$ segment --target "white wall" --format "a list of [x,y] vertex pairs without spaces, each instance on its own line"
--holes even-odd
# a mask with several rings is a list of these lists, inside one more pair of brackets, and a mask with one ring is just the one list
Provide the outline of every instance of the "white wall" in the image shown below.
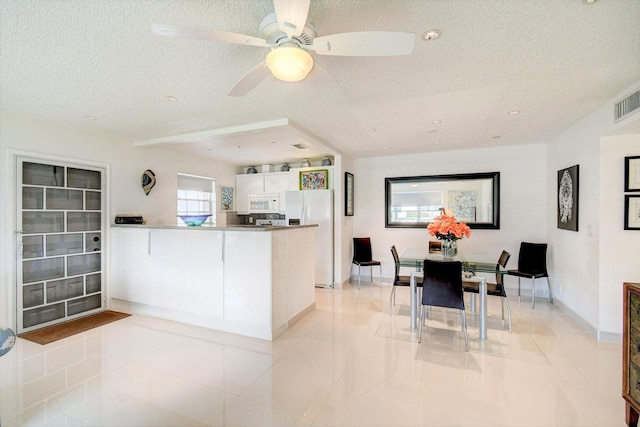
[[[598,329],[599,249],[599,182],[600,178],[599,157],[599,143],[606,121],[611,121],[610,110],[606,117],[599,111],[593,113],[570,128],[559,134],[549,145],[548,175],[550,179],[548,184],[547,215],[548,223],[550,280],[556,299],[591,325],[594,329]],[[565,230],[557,228],[557,171],[574,165],[579,165],[578,232]]]
[[[521,241],[545,242],[546,236],[547,149],[545,145],[527,145],[449,152],[429,153],[360,159],[354,160],[355,190],[355,215],[353,221],[353,237],[369,236],[372,240],[373,257],[383,262],[383,276],[390,282],[394,274],[394,265],[390,250],[391,245],[396,245],[400,254],[408,247],[426,247],[430,238],[426,229],[407,229],[385,228],[385,177],[395,177],[500,171],[500,197],[500,230],[472,230],[471,238],[459,240],[459,248],[482,249],[497,259],[503,249],[513,254],[508,266],[513,267],[517,265],[518,250]],[[517,283],[516,279],[507,279],[506,285],[511,288]]]
[[[337,228],[335,236],[337,240],[336,253],[339,245],[339,253],[340,261],[335,264],[336,270],[335,274],[336,280],[335,286],[341,286],[345,281],[349,279],[352,257],[353,256],[352,249],[353,226],[355,216],[345,216],[345,199],[344,172],[354,173],[354,166],[353,159],[347,156],[340,155],[340,172],[342,176],[342,187],[340,209],[336,214],[335,227]],[[358,213],[354,208],[354,214]]]
[[[622,333],[622,322],[623,282],[633,282],[640,283],[640,231],[623,230],[624,206],[624,156],[640,156],[640,134],[602,138],[600,164],[601,173],[600,180],[600,209],[599,213],[600,233],[599,257],[600,261],[599,282],[599,305],[600,319],[599,330],[601,334]],[[638,192],[625,194],[640,195]]]
[[[109,171],[109,223],[113,223],[115,213],[141,213],[150,224],[176,224],[176,206],[177,172],[213,177],[219,185],[235,187],[235,168],[226,164],[155,148],[136,148],[125,138],[112,136],[86,128],[68,127],[35,120],[21,115],[0,111],[0,163],[1,167],[0,198],[0,253],[0,325],[15,326],[13,318],[15,314],[13,240],[15,211],[13,213],[14,174],[11,154],[17,151],[76,160],[106,166]],[[141,175],[145,169],[153,169],[158,182],[147,197],[141,189]]]
[[[632,231],[623,231],[624,186],[623,182],[624,156],[640,154],[639,134],[622,137],[606,137],[622,128],[625,123],[613,125],[613,104],[640,86],[636,84],[556,136],[549,143],[548,175],[550,179],[548,186],[547,211],[550,258],[551,281],[556,298],[565,306],[592,326],[601,340],[619,341],[622,333],[622,282],[627,281],[640,281],[639,265],[640,233]],[[576,164],[580,165],[579,186],[579,232],[559,230],[556,223],[557,195],[557,171]],[[627,122],[640,119],[636,114]],[[612,244],[616,247],[616,253],[611,253]]]

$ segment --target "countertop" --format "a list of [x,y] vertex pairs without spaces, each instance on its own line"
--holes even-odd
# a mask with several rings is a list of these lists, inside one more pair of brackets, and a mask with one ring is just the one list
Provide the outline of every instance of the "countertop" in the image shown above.
[[292,230],[292,229],[316,227],[319,226],[317,224],[301,225],[281,226],[263,225],[265,226],[249,225],[232,225],[224,227],[190,226],[161,225],[135,224],[111,224],[111,228],[133,228],[156,229],[168,229],[191,230],[227,231],[248,231],[252,232],[256,231],[260,231],[264,232],[269,231]]

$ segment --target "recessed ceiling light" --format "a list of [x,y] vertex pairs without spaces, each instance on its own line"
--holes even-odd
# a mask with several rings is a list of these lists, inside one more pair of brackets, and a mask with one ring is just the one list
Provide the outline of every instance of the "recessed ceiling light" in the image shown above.
[[511,115],[516,115],[520,113],[520,111],[518,110],[511,110],[513,111],[509,111],[508,114]]
[[440,37],[442,33],[441,32],[441,31],[437,29],[433,29],[428,31],[423,34],[423,39],[428,41],[430,40],[434,40]]
[[91,115],[87,115],[86,117],[85,115],[85,119],[95,121],[93,120],[97,120],[97,118],[96,117]]
[[433,143],[434,145],[438,145],[441,144],[441,141],[437,140],[439,141],[434,141]]
[[173,102],[177,101],[177,98],[173,96],[166,96],[165,99],[166,101]]
[[391,148],[389,146],[385,146],[384,149],[384,150],[388,150]]
[[442,121],[440,120],[436,120],[432,121],[432,124],[437,124],[435,125],[442,123]]
[[372,133],[374,133],[378,131],[378,129],[376,128],[370,128],[368,131]]

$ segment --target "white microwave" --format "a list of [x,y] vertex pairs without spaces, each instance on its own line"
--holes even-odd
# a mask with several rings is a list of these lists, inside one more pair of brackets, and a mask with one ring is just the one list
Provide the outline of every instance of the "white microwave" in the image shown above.
[[272,194],[268,193],[262,194],[250,194],[248,197],[248,209],[250,213],[278,213],[280,210],[280,205],[279,194],[275,193]]

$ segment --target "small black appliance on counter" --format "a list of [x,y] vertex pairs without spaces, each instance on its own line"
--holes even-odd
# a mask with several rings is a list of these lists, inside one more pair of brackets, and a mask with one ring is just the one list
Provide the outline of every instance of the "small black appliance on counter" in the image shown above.
[[144,224],[144,219],[142,215],[134,214],[117,214],[115,217],[115,224],[133,225]]

